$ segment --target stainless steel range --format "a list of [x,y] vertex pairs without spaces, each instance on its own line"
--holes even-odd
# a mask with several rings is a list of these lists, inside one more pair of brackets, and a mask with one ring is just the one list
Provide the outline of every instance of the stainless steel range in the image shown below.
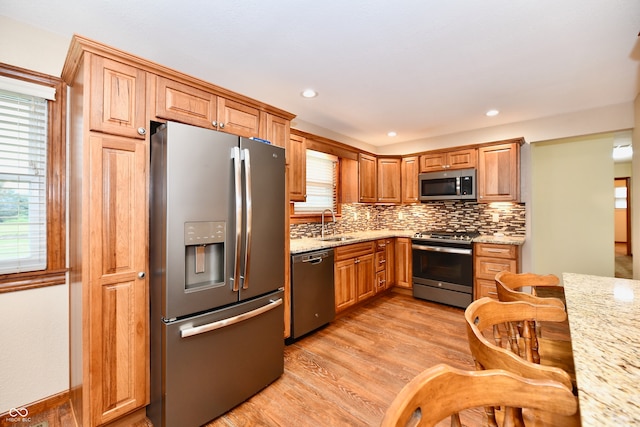
[[413,293],[414,297],[462,308],[466,308],[471,302],[473,298],[473,244],[472,239],[479,236],[480,232],[474,231],[427,231],[416,233],[412,240],[412,259]]

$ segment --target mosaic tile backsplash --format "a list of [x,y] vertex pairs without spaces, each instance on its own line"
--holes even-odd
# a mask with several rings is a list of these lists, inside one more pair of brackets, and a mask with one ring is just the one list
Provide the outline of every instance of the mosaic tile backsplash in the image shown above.
[[[435,230],[477,230],[482,234],[504,233],[505,236],[513,236],[524,237],[526,232],[525,204],[490,204],[462,201],[442,201],[408,205],[378,205],[356,204],[342,204],[341,216],[334,225],[330,216],[325,218],[329,233],[339,234],[362,231],[387,229],[416,231]],[[304,223],[290,225],[290,238],[315,237],[321,235],[321,223]]]

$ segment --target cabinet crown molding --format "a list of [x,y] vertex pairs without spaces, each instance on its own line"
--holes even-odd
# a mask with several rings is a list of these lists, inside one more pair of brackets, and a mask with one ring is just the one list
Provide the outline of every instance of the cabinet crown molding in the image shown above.
[[62,71],[61,79],[71,86],[81,63],[83,54],[87,52],[102,56],[134,66],[147,72],[189,85],[222,97],[233,99],[252,106],[260,110],[291,121],[297,115],[237,93],[154,62],[74,33]]

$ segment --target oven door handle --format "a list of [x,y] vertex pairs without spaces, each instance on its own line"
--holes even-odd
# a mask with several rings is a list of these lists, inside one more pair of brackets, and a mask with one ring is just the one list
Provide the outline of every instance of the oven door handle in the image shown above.
[[437,246],[430,246],[424,245],[412,244],[412,249],[439,252],[456,254],[467,255],[472,255],[472,249],[457,248]]

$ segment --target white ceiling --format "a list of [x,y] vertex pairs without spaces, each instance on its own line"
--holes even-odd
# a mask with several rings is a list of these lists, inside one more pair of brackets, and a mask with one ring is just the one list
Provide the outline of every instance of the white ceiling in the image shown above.
[[[149,0],[0,0],[0,14],[70,38],[74,32],[295,113],[299,120],[375,146],[416,140],[445,134],[556,115],[632,101],[638,92],[640,49],[640,0],[486,0],[482,1],[442,0]],[[316,89],[320,96],[311,100],[300,98],[300,91],[309,87]],[[502,113],[490,119],[483,114],[493,107]],[[392,130],[398,133],[394,139],[385,135]]]

